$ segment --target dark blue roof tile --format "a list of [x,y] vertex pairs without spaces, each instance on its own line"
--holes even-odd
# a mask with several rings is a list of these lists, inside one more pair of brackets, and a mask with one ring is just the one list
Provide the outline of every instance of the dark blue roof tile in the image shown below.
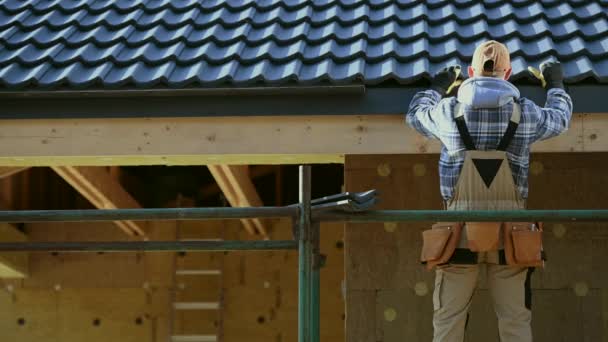
[[88,30],[78,30],[72,33],[66,40],[66,45],[78,47],[93,41],[97,46],[105,46],[113,44],[120,40],[125,41],[129,37],[138,32],[133,26],[127,26],[117,29],[111,29],[106,26],[99,26]]
[[123,36],[116,34],[114,35],[114,39],[125,39],[128,44],[134,47],[141,45],[149,41],[153,41],[159,44],[164,45],[172,44],[177,41],[184,41],[184,37],[188,36],[192,30],[192,25],[185,25],[177,29],[170,29],[162,25],[158,26],[155,26],[147,30],[138,30],[133,27],[132,33],[127,36]]
[[504,41],[512,52],[514,80],[528,77],[526,67],[554,57],[564,63],[568,83],[591,79],[608,84],[608,1],[577,1],[433,0],[424,2],[407,0],[110,0],[0,0],[0,89],[72,87],[80,89],[90,87],[113,88],[180,87],[263,84],[272,85],[293,81],[305,84],[327,81],[340,84],[355,82],[373,85],[388,81],[411,85],[428,77],[441,68],[454,63],[467,65],[476,45],[489,38]]

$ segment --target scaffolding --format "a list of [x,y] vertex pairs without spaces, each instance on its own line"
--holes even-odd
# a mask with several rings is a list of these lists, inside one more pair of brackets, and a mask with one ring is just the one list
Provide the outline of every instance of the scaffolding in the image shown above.
[[112,241],[78,242],[74,241],[56,242],[0,242],[0,251],[104,252],[183,251],[220,251],[243,250],[251,251],[268,250],[297,250],[299,254],[298,313],[298,342],[320,342],[320,272],[323,262],[319,247],[320,235],[320,223],[330,221],[353,222],[461,221],[477,222],[492,221],[590,221],[608,221],[608,210],[567,210],[457,211],[431,210],[383,210],[356,212],[348,212],[333,210],[313,210],[311,203],[311,171],[309,165],[300,166],[299,181],[299,204],[283,207],[211,208],[116,209],[108,210],[46,210],[0,211],[0,223],[120,221],[125,220],[197,220],[287,217],[292,219],[295,235],[294,240],[242,241]]

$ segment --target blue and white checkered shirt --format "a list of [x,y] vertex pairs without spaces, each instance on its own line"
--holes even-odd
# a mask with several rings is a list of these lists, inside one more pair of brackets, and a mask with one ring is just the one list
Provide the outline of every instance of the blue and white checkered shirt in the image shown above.
[[[454,110],[457,103],[456,97],[442,98],[440,94],[434,90],[420,91],[413,97],[405,119],[409,125],[426,137],[441,140],[442,146],[439,167],[441,193],[445,201],[451,199],[463,165],[465,148],[454,120]],[[515,99],[521,107],[521,120],[514,137],[507,150],[507,154],[515,182],[523,199],[528,197],[528,176],[530,145],[535,142],[556,136],[567,130],[571,118],[573,106],[570,96],[563,89],[555,88],[548,91],[546,103],[543,109],[527,98]],[[512,114],[513,101],[500,107],[475,109],[470,106],[464,106],[467,126],[478,150],[495,150],[504,134]]]

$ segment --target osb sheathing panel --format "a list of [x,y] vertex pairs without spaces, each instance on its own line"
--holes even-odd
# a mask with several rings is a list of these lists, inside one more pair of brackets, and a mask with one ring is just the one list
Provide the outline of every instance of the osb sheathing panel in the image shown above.
[[[428,223],[404,223],[395,225],[373,224],[347,224],[345,231],[345,263],[347,282],[347,342],[369,340],[386,342],[408,340],[422,341],[430,340],[432,332],[431,318],[432,314],[431,301],[434,274],[425,271],[418,263],[421,230],[427,228]],[[567,223],[546,223],[545,248],[549,260],[545,269],[536,271],[532,277],[533,295],[533,331],[536,341],[602,341],[608,338],[607,324],[605,319],[608,308],[608,264],[608,228],[605,223]],[[437,170],[438,155],[395,155],[391,156],[347,156],[345,167],[346,191],[359,191],[374,188],[380,191],[380,209],[442,209]],[[532,156],[528,208],[533,209],[578,209],[607,208],[608,194],[605,190],[608,186],[608,155],[603,153],[581,154],[536,154]],[[473,303],[466,342],[496,340],[498,332],[493,310],[482,278]]]
[[[253,253],[239,252],[230,252],[225,255],[224,299],[225,309],[223,319],[225,341],[267,341],[284,342],[297,340],[298,259],[296,251],[266,251]],[[344,341],[343,319],[344,315],[344,304],[342,296],[343,266],[343,224],[322,224],[321,231],[321,252],[327,256],[327,262],[321,273],[321,320],[320,332],[322,341]],[[278,220],[269,230],[271,239],[289,239],[293,237],[290,220]],[[237,237],[242,239],[251,239],[252,237],[241,230]]]
[[[297,337],[297,253],[293,251],[273,251],[269,252],[217,252],[213,253],[187,252],[174,259],[172,253],[88,253],[32,253],[32,277],[21,281],[4,282],[4,290],[0,290],[0,341],[59,341],[63,342],[90,341],[165,341],[169,333],[169,322],[173,324],[174,334],[215,334],[223,324],[224,342],[257,341],[295,341]],[[344,339],[343,319],[344,315],[344,303],[342,294],[343,270],[343,224],[327,224],[322,227],[322,252],[327,255],[327,262],[321,273],[322,284],[321,305],[321,336],[324,341],[339,341]],[[151,239],[164,240],[177,238],[190,239],[260,239],[246,233],[238,220],[214,221],[150,222],[146,226]],[[110,223],[51,223],[26,225],[26,229],[33,240],[55,241],[126,240],[131,239]],[[172,321],[170,307],[173,298],[178,301],[222,301],[224,309],[221,315],[214,311],[199,312],[187,311],[176,312]],[[272,239],[291,239],[290,220],[272,220],[270,230]],[[177,269],[220,269],[224,276],[177,276],[173,284],[173,273]],[[19,318],[26,319],[23,327],[18,324]],[[99,327],[92,324],[96,318],[100,320]],[[136,323],[137,317],[142,317],[141,325]]]
[[[169,333],[169,314],[173,269],[172,253],[31,253],[31,276],[21,281],[4,280],[1,295],[10,305],[0,304],[0,314],[3,318],[1,324],[7,324],[0,328],[0,341],[6,336],[8,341],[109,341],[165,341]],[[131,239],[112,223],[37,223],[26,225],[25,230],[32,241],[61,241],[126,240]],[[158,222],[149,225],[151,239],[164,239],[175,234],[173,222]],[[25,321],[23,325],[18,325],[20,317]],[[93,324],[97,318],[99,325]]]
[[[135,288],[141,288],[145,280],[145,271],[143,254],[137,253],[46,253],[30,253],[32,276],[24,280],[24,286],[29,287],[52,288],[58,284],[66,288],[74,287],[83,288],[91,287],[96,288],[120,287]],[[31,241],[54,241],[129,240],[128,236],[111,223],[43,223],[27,224],[26,231]]]
[[[345,236],[346,283],[349,290],[392,289],[413,288],[417,282],[424,281],[431,287],[431,274],[423,269],[417,261],[421,249],[411,241],[418,241],[421,231],[427,227],[428,223],[370,224],[363,223],[359,224],[348,224]],[[395,157],[369,156],[364,158],[348,156],[345,168],[345,185],[347,191],[362,191],[376,188],[380,194],[380,202],[375,208],[380,209],[441,209],[441,199],[438,193],[437,164],[437,157],[433,155]]]
[[[20,291],[15,294],[4,291],[0,291],[0,334],[3,340],[29,342],[40,341],[59,342],[58,329],[59,326],[57,308],[59,300],[57,294],[50,290],[32,290],[28,291]],[[22,321],[23,325],[18,324]]]
[[214,335],[218,333],[219,317],[217,311],[213,310],[186,310],[182,311],[175,311],[174,316],[173,335],[196,335],[201,334],[210,335]]
[[376,320],[374,319],[376,302],[376,291],[370,290],[352,290],[347,293],[346,314],[346,341],[369,342],[376,342]]
[[153,341],[152,337],[155,333],[152,321],[147,313],[150,309],[143,289],[96,289],[92,290],[72,289],[62,289],[62,291],[18,289],[11,293],[4,291],[0,293],[0,332],[3,341],[33,342],[38,341],[88,341],[92,342],[113,341]]
[[421,341],[430,341],[432,336],[432,323],[431,319],[432,307],[431,295],[424,296],[420,296],[410,289],[400,289],[398,290],[381,290],[376,293],[376,332],[376,341],[398,341],[403,340],[403,336],[418,336]]
[[[188,252],[173,259],[173,253],[32,253],[32,276],[26,280],[3,282],[4,290],[0,290],[0,341],[59,341],[63,342],[90,341],[166,341],[171,321],[176,334],[216,334],[218,326],[223,325],[224,342],[236,341],[297,341],[298,260],[296,251],[270,251],[266,252],[218,252],[212,253]],[[327,256],[326,266],[321,270],[321,335],[323,341],[344,341],[344,322],[345,312],[342,290],[344,276],[343,247],[343,223],[322,225],[321,252]],[[260,238],[246,233],[238,220],[219,221],[150,222],[145,226],[152,240],[178,239],[235,239],[252,240]],[[125,240],[132,239],[110,223],[38,223],[25,225],[27,231],[33,241],[56,241]],[[224,310],[220,316],[215,312],[176,312],[172,321],[170,307],[173,298],[178,301],[222,301]],[[290,220],[271,220],[270,234],[272,239],[291,239],[292,230]],[[221,269],[223,277],[178,276],[173,280],[174,267],[181,269]],[[25,320],[24,326],[17,323],[20,317]],[[99,325],[94,325],[95,319],[99,319]]]

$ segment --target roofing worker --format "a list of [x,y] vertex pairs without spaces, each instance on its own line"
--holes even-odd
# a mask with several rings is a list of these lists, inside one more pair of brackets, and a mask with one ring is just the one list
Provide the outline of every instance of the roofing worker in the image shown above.
[[[544,109],[520,95],[518,89],[507,81],[512,73],[509,52],[505,45],[495,41],[487,41],[476,48],[471,65],[468,69],[469,78],[461,84],[456,97],[446,97],[457,80],[461,79],[459,67],[450,67],[442,70],[433,77],[431,89],[417,93],[412,100],[407,115],[407,123],[425,136],[440,140],[442,144],[439,166],[441,194],[448,210],[511,210],[524,209],[528,191],[529,146],[534,142],[556,136],[568,129],[572,111],[572,100],[564,89],[562,66],[557,62],[546,63],[540,67],[547,91],[547,99]],[[422,257],[429,268],[437,266],[433,299],[434,307],[434,342],[460,342],[464,341],[465,325],[480,266],[487,267],[487,282],[497,317],[501,342],[532,342],[529,277],[533,266],[542,266],[541,223],[473,223],[439,223],[423,233],[424,243]]]

